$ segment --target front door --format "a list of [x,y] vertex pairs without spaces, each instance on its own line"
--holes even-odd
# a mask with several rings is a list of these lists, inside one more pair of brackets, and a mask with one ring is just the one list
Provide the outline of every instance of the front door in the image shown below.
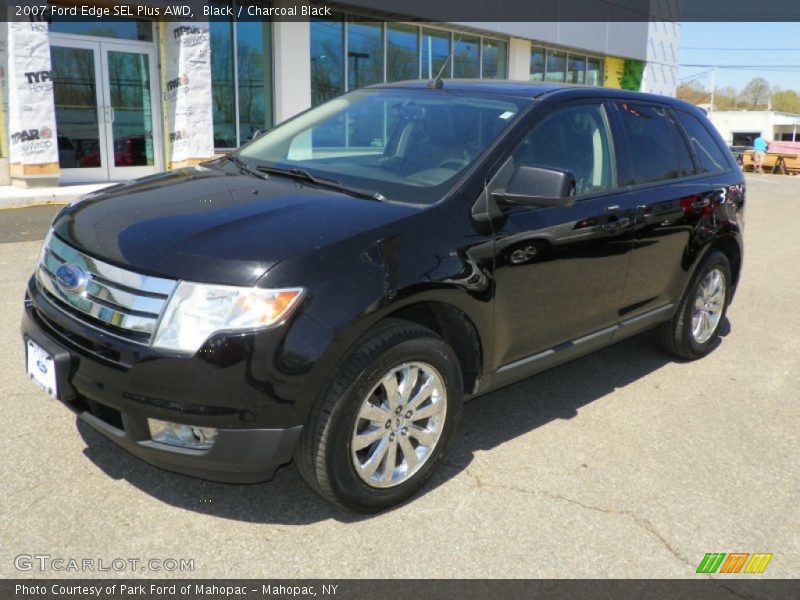
[[630,256],[636,207],[634,200],[617,182],[614,154],[606,109],[601,100],[558,106],[536,125],[511,155],[511,170],[521,165],[570,170],[576,177],[576,202],[570,207],[507,207],[502,218],[496,221],[495,280],[495,361],[501,372],[531,366],[540,359],[579,346],[585,348],[610,338],[618,321],[618,309]]
[[98,41],[52,36],[51,54],[61,180],[67,183],[126,180],[154,173],[160,169],[161,162],[157,113],[158,108],[154,51],[149,45],[114,41]]

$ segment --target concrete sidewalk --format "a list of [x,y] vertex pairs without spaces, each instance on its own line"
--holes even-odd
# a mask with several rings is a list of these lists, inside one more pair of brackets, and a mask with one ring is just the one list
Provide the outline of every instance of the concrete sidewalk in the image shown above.
[[67,204],[88,193],[114,184],[112,182],[97,183],[36,188],[21,188],[13,186],[0,186],[0,209],[7,208],[14,208],[50,204]]

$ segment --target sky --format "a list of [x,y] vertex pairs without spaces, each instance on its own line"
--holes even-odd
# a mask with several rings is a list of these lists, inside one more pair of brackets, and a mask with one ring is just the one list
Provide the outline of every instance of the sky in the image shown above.
[[[686,22],[682,24],[678,75],[679,83],[685,82],[695,75],[699,75],[697,81],[710,88],[709,74],[700,75],[711,67],[690,67],[684,65],[738,65],[736,68],[716,68],[716,87],[732,86],[741,89],[754,77],[764,77],[773,85],[778,85],[783,89],[792,89],[800,93],[800,22],[780,23],[712,23]],[[749,68],[738,68],[744,65],[755,65]]]

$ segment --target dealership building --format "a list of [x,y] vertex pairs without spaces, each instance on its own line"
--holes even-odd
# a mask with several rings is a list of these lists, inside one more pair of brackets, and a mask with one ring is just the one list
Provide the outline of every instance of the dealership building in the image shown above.
[[388,15],[375,8],[380,2],[337,4],[330,17],[319,19],[235,18],[267,3],[233,0],[208,2],[221,17],[176,21],[150,15],[121,18],[113,13],[128,14],[124,5],[108,0],[96,0],[96,4],[107,9],[100,18],[76,18],[63,9],[43,20],[31,18],[0,23],[0,84],[3,94],[0,145],[0,184],[31,186],[124,180],[201,162],[248,141],[257,132],[349,90],[380,82],[434,77],[442,70],[442,77],[527,80],[628,88],[670,95],[675,94],[680,24],[675,22],[428,22],[413,14]]

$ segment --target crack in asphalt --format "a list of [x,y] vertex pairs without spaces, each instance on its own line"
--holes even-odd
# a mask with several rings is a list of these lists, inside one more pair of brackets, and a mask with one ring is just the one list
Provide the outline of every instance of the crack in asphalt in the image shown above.
[[638,526],[659,540],[662,545],[678,560],[695,570],[696,565],[680,554],[663,534],[649,520],[630,510],[617,509],[594,506],[566,496],[543,490],[525,488],[517,486],[484,482],[477,474],[470,472],[469,468],[460,468],[453,464],[442,462],[445,466],[463,471],[467,476],[475,482],[474,487],[478,489],[487,488],[503,489],[520,493],[542,496],[575,505],[584,509],[606,514],[621,516],[629,518]]
[[[693,573],[697,565],[680,554],[663,534],[649,520],[630,510],[609,508],[594,506],[566,496],[543,490],[532,489],[516,486],[484,482],[477,474],[473,473],[467,468],[462,468],[450,463],[442,462],[443,466],[462,471],[474,482],[474,488],[479,489],[489,488],[502,489],[525,494],[542,496],[575,505],[587,510],[630,518],[635,524],[657,539],[677,560],[690,567]],[[755,597],[749,594],[743,594],[727,585],[724,581],[706,574],[705,579],[713,582],[719,587],[744,600],[754,600]]]

